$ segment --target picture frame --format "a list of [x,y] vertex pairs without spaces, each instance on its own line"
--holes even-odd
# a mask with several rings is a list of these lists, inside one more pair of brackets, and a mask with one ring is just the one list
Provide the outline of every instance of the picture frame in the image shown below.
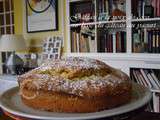
[[26,6],[26,25],[27,31],[28,33],[39,32],[50,31],[54,31],[58,30],[58,0],[25,0]]
[[61,54],[62,42],[62,37],[58,36],[52,36],[50,37],[46,37],[48,38],[44,39],[42,51],[43,51],[42,54],[42,61],[48,59],[60,59],[61,58]]

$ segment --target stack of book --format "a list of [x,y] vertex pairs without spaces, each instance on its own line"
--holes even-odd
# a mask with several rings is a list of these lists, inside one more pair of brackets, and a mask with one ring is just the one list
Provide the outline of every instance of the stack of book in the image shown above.
[[160,53],[160,29],[148,29],[144,28],[146,29],[139,29],[133,32],[133,52],[140,53],[146,52],[149,53]]
[[96,52],[96,48],[95,44],[96,46],[95,39],[95,35],[93,29],[92,31],[88,29],[89,30],[85,29],[84,29],[81,27],[80,31],[74,30],[71,31],[71,51],[74,52]]
[[116,31],[112,32],[108,32],[104,33],[100,32],[101,33],[97,35],[99,35],[98,38],[97,43],[98,41],[98,52],[106,52],[117,53],[126,52],[126,32],[124,31]]
[[[159,95],[160,91],[160,83],[159,78],[154,70],[150,69],[132,69],[131,72],[131,78],[139,84],[140,84],[146,87],[150,88],[153,93],[153,111],[156,112],[160,112],[160,99]],[[158,69],[157,71],[159,71]]]
[[160,17],[160,1],[158,0],[132,0],[132,11],[133,15],[140,18],[145,17]]

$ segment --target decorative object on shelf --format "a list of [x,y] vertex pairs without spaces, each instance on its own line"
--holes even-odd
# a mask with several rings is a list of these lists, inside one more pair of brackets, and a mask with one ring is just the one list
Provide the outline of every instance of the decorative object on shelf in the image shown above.
[[114,1],[113,4],[114,8],[113,6],[113,10],[111,14],[112,17],[110,18],[113,20],[124,20],[126,15],[126,14],[123,9],[125,9],[121,6],[124,6],[123,3],[122,3],[118,1]]
[[154,8],[151,4],[151,1],[149,0],[148,1],[146,0],[146,3],[144,5],[144,16],[150,17],[150,18],[154,17]]
[[60,59],[61,55],[62,40],[62,37],[54,36],[53,37],[49,37],[44,40],[43,46],[42,61],[43,63],[43,60],[48,59]]
[[6,65],[9,70],[10,70],[11,74],[20,74],[21,70],[23,67],[24,62],[23,61],[19,56],[15,54],[15,51],[22,50],[24,50],[28,47],[26,47],[24,39],[22,35],[9,34],[3,35],[0,40],[0,51],[6,52],[10,52],[9,51],[13,53],[11,54],[6,62]]
[[27,32],[33,32],[48,31],[57,30],[58,28],[58,19],[57,15],[58,11],[57,5],[58,7],[58,0],[26,0],[26,10]]
[[154,7],[153,9],[152,5],[146,5],[144,9],[144,16],[152,18],[153,16],[154,18]]

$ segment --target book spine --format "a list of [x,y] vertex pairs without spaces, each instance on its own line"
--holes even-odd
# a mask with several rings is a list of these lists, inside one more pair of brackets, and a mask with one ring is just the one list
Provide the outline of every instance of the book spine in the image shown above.
[[152,31],[148,31],[148,52],[151,53],[152,51]]
[[119,32],[116,32],[116,51],[118,54],[119,50]]
[[149,88],[152,88],[152,86],[146,74],[143,69],[140,69],[140,71],[143,77],[147,83]]
[[151,3],[154,9],[154,16],[158,15],[157,14],[157,10],[156,7],[157,9],[156,4],[156,0],[152,0]]
[[105,34],[106,38],[105,36],[106,40],[105,49],[105,52],[108,52],[108,43],[109,37],[107,33]]
[[113,36],[114,35],[110,34],[109,44],[108,48],[109,46],[109,52],[112,52],[112,49],[111,49],[113,45],[112,42],[113,44],[112,40],[113,42]]
[[124,32],[124,52],[128,51],[127,50],[127,43],[126,32]]
[[141,75],[139,71],[139,70],[134,71],[136,72],[139,82],[141,82],[143,86],[148,87],[148,86],[145,81],[143,81],[142,77],[141,79]]
[[121,32],[121,52],[125,52],[125,32]]
[[141,1],[138,1],[138,17],[141,17]]
[[89,46],[90,50],[88,51],[93,52],[95,52],[95,40],[91,38],[93,37],[89,36]]
[[157,32],[153,31],[152,40],[152,53],[156,53],[156,33]]
[[102,9],[102,13],[106,12],[105,11],[105,6],[104,1],[106,0],[101,0],[102,5],[101,3],[102,7],[101,5]]
[[151,75],[158,87],[160,90],[160,82],[152,69],[151,70]]
[[160,17],[160,0],[159,3],[159,7],[158,5],[159,13],[158,17]]
[[114,0],[109,0],[109,15],[113,14],[112,13],[112,11],[113,7],[112,9],[113,1]]
[[139,80],[137,75],[134,69],[133,71],[133,75],[135,79],[138,84],[142,85],[144,84],[140,81]]
[[109,4],[108,0],[105,0],[105,4],[106,12],[105,10],[107,17],[109,14]]
[[159,36],[158,32],[160,31],[156,30],[156,53],[159,53]]
[[78,33],[76,33],[76,42],[77,46],[76,44],[77,48],[77,52],[80,52],[80,48],[79,44],[80,40],[80,34]]
[[147,29],[145,27],[144,32],[144,52],[147,52],[148,47],[147,49],[148,39],[147,35],[148,37],[147,33]]
[[157,17],[159,17],[160,15],[160,0],[157,0]]
[[158,51],[160,54],[160,29],[158,32],[158,38],[159,48],[158,46],[159,51]]
[[153,87],[153,89],[154,89],[158,90],[159,88],[155,81],[151,75],[150,71],[147,75]]
[[112,35],[113,47],[113,53],[116,53],[116,35],[115,31]]
[[105,39],[104,35],[100,35],[100,52],[105,52],[105,42],[106,44]]
[[159,104],[160,100],[159,102],[159,96],[157,96],[155,92],[151,95],[153,95],[153,106],[154,112],[159,112]]
[[142,0],[142,8],[141,6],[142,14],[142,18],[144,18],[144,14],[145,2],[146,1]]
[[72,52],[76,52],[76,32],[72,32],[72,44],[71,42],[72,49],[71,47]]

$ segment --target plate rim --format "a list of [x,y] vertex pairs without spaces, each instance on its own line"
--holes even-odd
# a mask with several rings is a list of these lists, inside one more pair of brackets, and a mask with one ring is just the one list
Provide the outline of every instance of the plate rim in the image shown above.
[[[18,95],[18,91],[17,90],[20,88],[17,86],[13,87],[3,92],[1,96],[0,97],[0,107],[1,109],[14,115],[26,118],[38,119],[43,120],[54,120],[52,119],[60,120],[64,120],[64,117],[67,120],[73,120],[94,119],[107,117],[111,117],[115,115],[119,115],[124,113],[133,111],[134,110],[143,106],[151,99],[152,95],[151,91],[147,88],[143,86],[136,83],[132,84],[135,85],[141,86],[141,88],[144,88],[147,94],[147,95],[140,99],[139,98],[136,102],[130,103],[133,104],[133,107],[132,108],[122,109],[121,111],[117,111],[113,113],[110,113],[110,115],[102,114],[100,113],[105,113],[107,111],[113,111],[115,109],[122,108],[128,105],[128,104],[117,107],[112,109],[100,111],[99,112],[87,113],[62,113],[63,114],[67,114],[65,115],[73,114],[78,115],[80,116],[76,116],[70,117],[72,116],[67,116],[67,118],[63,116],[63,117],[44,116],[39,116],[27,113],[22,112],[17,110],[15,110],[5,105],[1,100],[2,99],[4,95],[13,90],[16,90],[16,92]],[[82,116],[84,115],[89,115],[87,116]],[[137,105],[134,105],[135,103]],[[61,113],[57,113],[60,114],[61,114]]]

